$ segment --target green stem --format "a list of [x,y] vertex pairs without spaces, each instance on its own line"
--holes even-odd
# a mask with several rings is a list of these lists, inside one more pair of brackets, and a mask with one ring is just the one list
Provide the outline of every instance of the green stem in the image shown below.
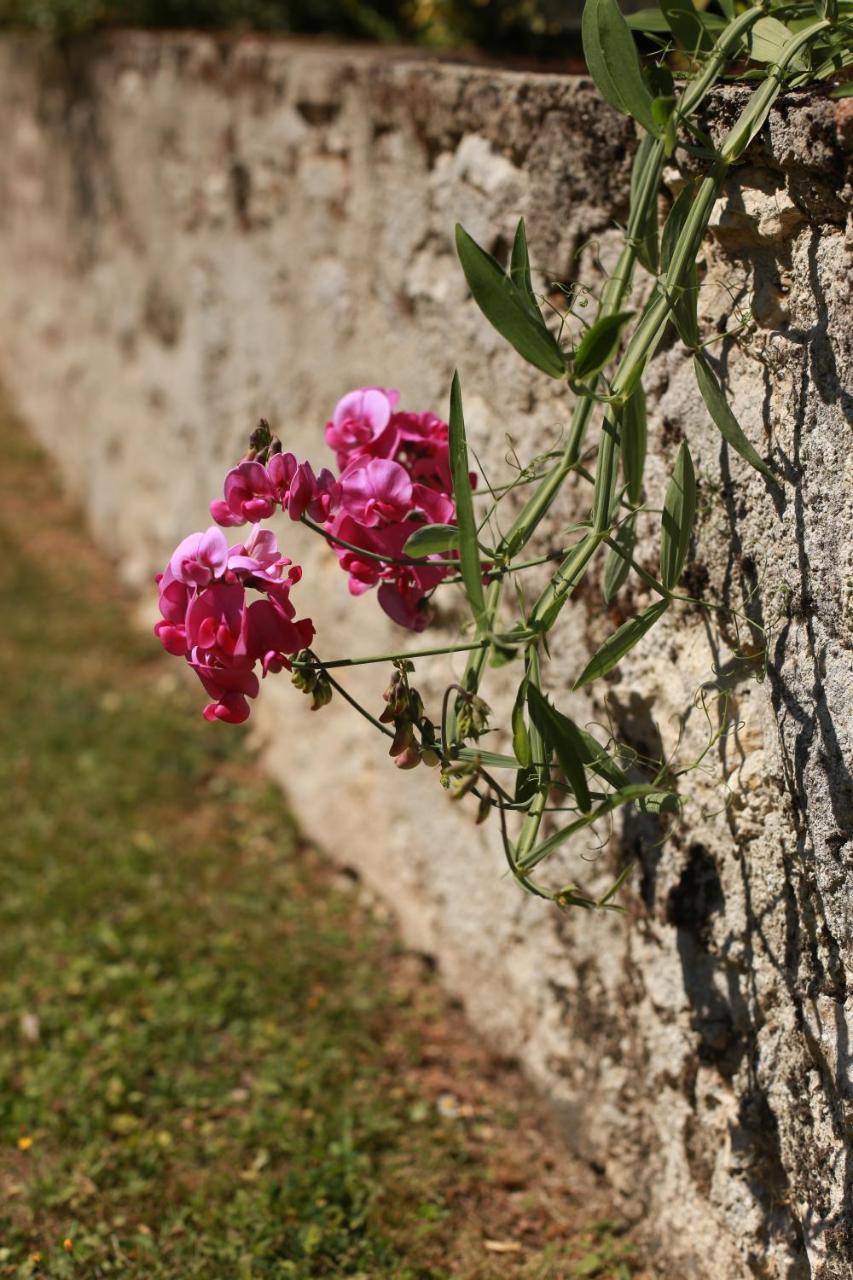
[[[379,730],[383,735],[393,738],[394,733],[369,712],[333,677],[326,672],[327,679],[332,686],[347,703],[351,706],[366,720]],[[317,665],[324,666],[318,659]]]
[[[301,521],[306,527],[319,534],[327,541],[343,548],[357,553],[360,558],[372,560],[381,563],[423,568],[425,564],[441,566],[458,566],[458,559],[452,559],[395,557],[381,553],[376,553],[349,542],[329,532],[306,515],[302,515]],[[413,525],[413,532],[420,526]]]
[[302,662],[293,661],[294,668],[315,666],[326,670],[344,668],[454,653],[486,649],[493,641],[490,636],[477,641],[404,652],[399,652],[356,658],[337,659],[326,662],[316,658]]
[[[668,322],[671,307],[670,294],[676,295],[697,255],[715,202],[730,167],[741,155],[764,122],[784,80],[784,71],[806,44],[829,25],[828,20],[820,20],[791,39],[784,48],[779,60],[727,135],[711,173],[703,180],[674,250],[664,282],[658,286],[628,344],[611,383],[611,395],[616,405],[625,403],[640,381],[647,363],[656,350]],[[600,451],[593,505],[595,534],[599,534],[609,518],[612,505],[616,445],[615,434],[606,421]],[[530,618],[530,625],[546,630],[552,626],[579,577],[575,565],[564,562],[535,606]]]

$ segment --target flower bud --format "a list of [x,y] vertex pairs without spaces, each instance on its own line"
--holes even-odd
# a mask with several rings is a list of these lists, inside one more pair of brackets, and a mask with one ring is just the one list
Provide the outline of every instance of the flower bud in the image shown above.
[[249,439],[250,449],[254,451],[255,455],[268,449],[272,441],[272,435],[269,422],[264,418],[260,418],[258,425],[251,434]]
[[332,699],[333,693],[332,685],[324,672],[318,671],[316,675],[313,691],[312,710],[317,710],[330,703]]

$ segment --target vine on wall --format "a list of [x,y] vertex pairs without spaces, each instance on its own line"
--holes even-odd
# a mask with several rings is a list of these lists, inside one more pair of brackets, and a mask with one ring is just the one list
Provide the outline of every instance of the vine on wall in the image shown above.
[[[575,835],[630,803],[652,813],[677,811],[682,802],[678,781],[699,762],[646,761],[612,738],[604,742],[558,709],[548,691],[549,638],[568,600],[594,569],[608,604],[634,574],[655,595],[655,602],[627,619],[577,672],[576,690],[604,677],[670,611],[687,604],[713,608],[679,590],[695,520],[696,486],[689,445],[682,442],[664,494],[646,494],[645,369],[670,326],[691,356],[698,391],[724,440],[776,488],[781,482],[746,437],[727,400],[699,328],[697,255],[722,185],[764,124],[781,90],[840,78],[853,60],[851,0],[764,4],[740,10],[733,0],[719,0],[719,11],[695,8],[691,0],[666,0],[625,20],[614,0],[587,0],[582,23],[589,72],[608,103],[634,119],[642,134],[634,162],[624,247],[588,321],[572,296],[563,312],[546,311],[534,288],[523,220],[519,223],[508,264],[502,265],[457,226],[457,251],[468,285],[484,317],[541,375],[564,382],[575,401],[563,447],[518,464],[500,486],[484,483],[471,468],[459,377],[453,376],[448,423],[432,414],[401,409],[397,392],[376,386],[345,394],[325,429],[338,469],[318,472],[286,451],[264,421],[252,435],[249,453],[225,477],[224,497],[210,504],[215,525],[182,541],[158,579],[162,620],[155,629],[166,649],[190,662],[210,697],[206,718],[236,723],[246,719],[261,677],[286,669],[318,710],[337,693],[390,741],[390,754],[401,769],[430,764],[453,797],[476,796],[480,821],[495,810],[509,869],[523,888],[565,907],[612,908],[627,868],[603,896],[592,897],[573,884],[550,887],[536,869]],[[469,622],[457,642],[368,657],[322,658],[310,619],[298,619],[291,596],[300,576],[263,523],[279,508],[324,539],[346,571],[353,596],[376,588],[379,604],[398,625],[420,632],[431,623],[430,602],[437,592],[463,591]],[[571,531],[545,588],[531,596],[528,573],[555,560],[535,542],[543,520],[573,474],[590,486],[588,513]],[[756,87],[719,146],[701,128],[700,109],[712,87],[731,75]],[[465,674],[428,713],[413,681],[416,660],[466,652]],[[341,670],[364,663],[390,663],[392,671],[383,706],[362,707],[341,682]],[[663,167],[679,142],[705,171],[682,188],[661,228],[657,207]],[[510,724],[493,726],[486,699],[489,670],[507,665],[519,673]],[[659,520],[659,566],[653,574],[634,560],[638,518],[650,514]],[[650,279],[646,302],[632,309],[638,264]],[[657,44],[657,56],[641,61],[631,28]],[[247,541],[229,547],[223,528],[249,525]],[[507,745],[501,753],[483,744],[496,731]],[[513,519],[501,520],[508,499],[522,504]]]

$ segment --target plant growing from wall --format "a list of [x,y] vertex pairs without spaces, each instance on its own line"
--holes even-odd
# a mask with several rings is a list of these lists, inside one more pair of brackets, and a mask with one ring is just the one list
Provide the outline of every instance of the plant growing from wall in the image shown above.
[[[636,122],[641,134],[631,177],[630,209],[621,256],[601,293],[595,317],[571,339],[565,314],[558,323],[544,313],[533,287],[524,224],[519,222],[508,264],[501,264],[457,226],[457,252],[471,292],[487,321],[542,375],[565,383],[575,403],[564,445],[521,466],[499,487],[481,486],[471,470],[459,377],[453,376],[448,421],[400,409],[396,391],[362,387],[342,398],[325,430],[338,470],[315,471],[283,449],[264,421],[252,436],[249,454],[225,476],[224,497],[210,504],[215,525],[182,541],[158,581],[162,619],[156,630],[167,651],[186,657],[212,699],[204,711],[209,720],[242,721],[259,689],[258,677],[285,669],[319,709],[337,692],[386,737],[397,766],[433,765],[453,797],[476,796],[480,820],[495,810],[508,865],[520,886],[563,907],[610,908],[625,872],[602,897],[593,898],[573,884],[552,888],[536,869],[577,834],[629,804],[655,813],[679,808],[678,771],[671,762],[641,762],[617,742],[603,742],[560,710],[548,685],[549,639],[568,600],[599,563],[605,602],[636,574],[656,600],[623,623],[576,674],[575,689],[587,686],[609,673],[668,612],[693,599],[679,591],[696,514],[696,486],[689,445],[682,442],[659,506],[644,503],[646,436],[644,371],[670,325],[691,354],[699,393],[723,438],[774,487],[779,481],[746,437],[730,408],[699,333],[697,255],[721,186],[763,126],[781,89],[836,78],[853,60],[851,3],[771,3],[740,10],[732,0],[719,0],[719,12],[674,0],[624,19],[615,0],[586,0],[582,34],[589,70],[605,99]],[[309,619],[298,620],[290,596],[300,576],[262,523],[280,508],[324,538],[347,573],[354,596],[376,587],[379,603],[397,624],[419,632],[430,623],[432,598],[448,589],[464,593],[468,621],[458,641],[366,657],[322,658]],[[533,544],[543,521],[572,474],[590,486],[588,514],[573,529],[545,586],[538,576],[556,557]],[[701,128],[700,108],[714,84],[733,73],[756,86],[731,129],[717,146]],[[412,680],[416,660],[466,652],[464,676],[447,687],[440,707],[427,709]],[[660,228],[657,203],[663,167],[679,140],[704,167],[704,175],[685,184]],[[341,669],[364,663],[391,664],[383,707],[363,708],[338,680]],[[509,725],[492,727],[486,700],[489,670],[509,666],[519,677]],[[637,517],[650,511],[659,515],[659,569],[651,574],[633,558]],[[660,46],[657,57],[641,61],[631,28]],[[636,265],[650,278],[646,301],[634,307]],[[251,525],[247,540],[229,548],[223,527]],[[525,499],[503,532],[500,517],[510,496]],[[502,729],[502,752],[486,748],[484,738]],[[540,590],[531,597],[528,575],[535,572]]]

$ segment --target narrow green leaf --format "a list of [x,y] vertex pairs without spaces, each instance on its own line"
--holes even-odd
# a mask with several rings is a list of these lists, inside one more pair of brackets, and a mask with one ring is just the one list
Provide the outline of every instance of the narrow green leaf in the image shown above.
[[[547,781],[550,775],[549,769],[552,752],[546,748],[544,740],[535,722],[531,719],[529,726],[529,735],[533,765],[537,768],[540,782]],[[525,667],[527,690],[531,688],[540,689],[541,677],[538,650],[533,646],[529,646],[525,653]]]
[[524,715],[527,698],[527,682],[524,678],[520,683],[512,711],[511,719],[513,747],[516,756],[523,767],[528,769],[532,762],[532,754],[530,740]]
[[529,871],[573,835],[610,813],[621,805],[636,800],[654,791],[654,787],[644,784],[632,784],[614,793],[589,813],[577,819],[542,842],[519,860],[518,869],[523,872]]
[[616,788],[623,788],[629,784],[628,777],[616,762],[588,731],[579,728],[579,732],[585,748],[584,763],[595,773]]
[[526,293],[518,287],[492,256],[480,247],[468,234],[461,225],[457,224],[456,231],[457,252],[469,287],[478,306],[493,326],[529,363],[554,378],[563,378],[566,372],[565,357],[557,341],[547,328],[538,308],[532,311]]
[[626,580],[630,569],[628,558],[633,556],[635,541],[634,517],[624,521],[617,531],[613,540],[619,548],[619,552],[610,547],[605,561],[602,583],[602,591],[606,604],[610,603]]
[[628,652],[634,647],[665,612],[669,604],[669,600],[660,600],[640,614],[624,623],[598,650],[575,683],[574,688],[578,689],[601,677],[615,667]]
[[461,575],[478,631],[485,619],[485,605],[476,524],[472,499],[466,438],[459,378],[455,370],[451,388],[449,422],[449,457],[458,529]]
[[[641,9],[625,15],[627,25],[631,30],[654,35],[667,35],[673,30],[659,7]],[[717,14],[696,11],[696,16],[700,24],[713,40],[724,28],[726,24],[725,20]],[[729,21],[734,17],[733,6]],[[721,3],[721,9],[726,7]]]
[[664,224],[661,240],[661,268],[665,274],[668,270],[673,257],[676,245],[685,225],[695,197],[695,189],[693,183],[688,182],[677,195]]
[[459,530],[455,525],[433,524],[420,526],[409,537],[403,549],[404,555],[415,558],[457,549],[459,541]]
[[626,23],[631,30],[651,34],[670,34],[670,27],[661,9],[656,6],[636,10],[625,15]]
[[617,110],[634,118],[652,135],[657,131],[651,108],[651,96],[643,78],[638,52],[630,29],[615,0],[587,0],[582,15],[582,38],[585,57],[590,74],[603,97]]
[[617,349],[623,327],[634,313],[629,311],[623,311],[614,314],[602,316],[587,329],[576,349],[572,377],[577,380],[584,380],[597,374],[607,363]]
[[532,684],[527,691],[528,706],[531,718],[548,747],[552,749],[556,755],[561,768],[582,812],[588,812],[592,804],[585,775],[584,760],[586,749],[579,730],[571,720],[556,709]]
[[514,801],[518,804],[529,804],[538,791],[539,785],[539,769],[532,763],[525,768],[518,770],[514,792]]
[[675,111],[676,100],[675,96],[660,96],[653,99],[652,104],[652,112],[660,134],[663,139],[665,156],[670,156],[674,150],[677,137],[677,129],[678,117]]
[[694,371],[700,392],[711,417],[723,437],[736,452],[774,484],[778,483],[776,477],[747,438],[730,407],[715,374],[702,352],[697,352],[694,357]]
[[660,6],[677,41],[684,50],[691,55],[710,50],[713,46],[713,41],[691,0],[660,0]]
[[512,248],[510,264],[510,278],[532,311],[539,315],[539,305],[532,286],[529,257],[524,220],[522,217],[519,221],[516,231]]
[[672,308],[672,317],[679,335],[688,347],[695,348],[699,343],[697,304],[698,300],[698,274],[695,262],[691,262],[682,281],[670,284],[665,278],[670,266],[677,244],[685,225],[695,198],[695,187],[689,183],[681,191],[674,202],[664,226],[661,243],[661,267],[669,292],[669,298]]
[[642,500],[643,480],[647,446],[647,422],[645,392],[639,383],[623,407],[619,419],[623,471],[628,499],[632,506],[638,506]]
[[678,813],[682,807],[683,801],[676,793],[657,791],[650,794],[638,800],[638,807],[641,811],[652,814],[669,813]]
[[[659,269],[659,249],[657,200],[653,199],[647,206],[642,223],[637,229],[635,241],[637,256],[642,266],[652,275],[656,275]],[[653,153],[657,145],[655,138],[645,134],[642,139],[635,155],[632,170],[630,193],[631,208],[636,208],[642,183],[642,178],[649,164],[654,163]]]
[[836,86],[830,90],[830,97],[834,99],[839,99],[853,96],[853,81]]
[[[598,901],[596,905],[600,908],[605,907],[619,891],[630,875],[634,868],[634,863],[627,863],[611,887]],[[638,804],[643,804],[641,799]]]
[[696,511],[696,493],[695,474],[687,443],[682,441],[666,494],[662,519],[662,528],[660,562],[662,585],[671,591],[677,585],[685,564]]
[[518,770],[520,762],[513,756],[483,750],[478,747],[462,747],[454,749],[454,759],[475,763],[479,763],[489,768]]
[[[777,62],[786,44],[791,40],[793,32],[783,23],[770,15],[758,19],[751,29],[751,38],[750,57],[755,61],[766,63],[773,63]],[[794,65],[799,65],[802,60],[795,60]]]

